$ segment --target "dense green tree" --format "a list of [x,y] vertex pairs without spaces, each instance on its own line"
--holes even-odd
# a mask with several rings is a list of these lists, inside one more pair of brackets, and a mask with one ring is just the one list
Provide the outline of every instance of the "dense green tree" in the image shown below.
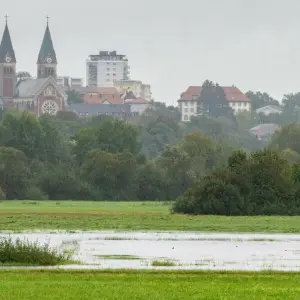
[[135,193],[136,191],[136,164],[135,157],[130,152],[110,153],[97,148],[88,152],[85,157],[81,170],[82,178],[94,186],[98,189],[102,200],[132,200],[136,199]]
[[43,170],[37,179],[37,183],[40,189],[47,195],[50,200],[97,200],[97,191],[89,184],[84,181],[80,176],[78,168],[73,164],[69,162],[63,162],[54,166],[52,165],[45,165]]
[[215,151],[213,142],[207,137],[203,136],[199,131],[195,133],[187,134],[184,138],[181,147],[189,156],[191,165],[191,169],[194,171],[198,178],[203,175],[204,175],[206,167],[208,166],[208,162],[213,155],[214,150]]
[[153,158],[159,156],[163,151],[166,145],[174,145],[179,143],[182,134],[179,123],[180,119],[180,115],[178,110],[173,107],[166,107],[166,105],[161,103],[154,102],[150,107],[140,119],[137,125],[139,126],[140,130],[142,146],[141,152],[147,156]]
[[292,124],[284,126],[274,134],[271,140],[269,145],[270,149],[275,150],[282,151],[288,148],[300,154],[300,125],[296,124]]
[[187,153],[178,147],[167,146],[162,154],[158,160],[158,165],[165,173],[165,184],[166,194],[167,200],[172,200],[180,195],[195,182],[196,178],[196,174],[191,170],[191,159]]
[[13,148],[0,147],[0,185],[4,194],[8,200],[19,199],[23,199],[25,195],[27,189],[31,183],[31,172],[29,166],[29,162],[27,158],[24,153],[20,151]]
[[94,126],[87,128],[83,129],[76,134],[74,138],[75,145],[74,147],[74,151],[79,163],[82,163],[87,152],[91,150],[96,148],[112,153],[117,153],[127,151],[136,156],[139,152],[140,148],[139,133],[137,128],[133,125],[127,123],[127,122],[110,118],[105,118]]
[[290,165],[275,152],[264,150],[252,153],[248,156],[243,151],[237,151],[229,158],[227,167],[219,170],[214,170],[212,173],[205,176],[195,185],[186,191],[175,203],[173,209],[177,212],[197,214],[248,215],[295,214],[299,212],[299,202],[296,196],[293,176],[297,178],[292,171]]
[[37,159],[54,163],[66,158],[68,155],[66,144],[63,140],[59,130],[48,116],[44,116],[38,119],[33,114],[26,112],[19,114],[6,114],[0,126],[0,146],[15,148],[23,152],[29,159]]
[[165,178],[164,173],[161,169],[157,167],[155,163],[150,161],[138,166],[137,173],[137,195],[138,199],[143,201],[160,200],[166,200],[165,187]]
[[219,116],[230,118],[231,120],[235,120],[232,109],[229,105],[229,103],[225,95],[223,88],[218,85],[208,80],[207,80],[202,84],[201,94],[198,101],[197,107],[197,111],[199,115],[207,115],[213,117],[221,117]]
[[68,97],[67,100],[67,101],[69,105],[72,104],[82,103],[84,102],[80,94],[74,90],[71,90],[66,92]]

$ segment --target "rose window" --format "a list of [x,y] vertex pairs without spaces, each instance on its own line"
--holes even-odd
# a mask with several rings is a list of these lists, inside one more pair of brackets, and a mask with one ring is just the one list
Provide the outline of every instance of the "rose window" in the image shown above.
[[53,101],[47,101],[43,103],[42,107],[42,111],[44,114],[55,115],[57,114],[58,110],[59,109],[57,104]]

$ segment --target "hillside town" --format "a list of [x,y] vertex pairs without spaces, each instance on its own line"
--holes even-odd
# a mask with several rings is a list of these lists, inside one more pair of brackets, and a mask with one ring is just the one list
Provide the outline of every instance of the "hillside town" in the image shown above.
[[[133,80],[130,76],[130,65],[127,56],[116,51],[99,51],[99,53],[88,55],[86,62],[86,78],[81,78],[69,76],[60,76],[58,72],[59,60],[57,56],[51,34],[48,18],[46,28],[40,49],[37,53],[37,74],[33,76],[28,72],[18,72],[15,52],[7,21],[5,25],[0,47],[0,104],[2,108],[13,108],[30,111],[39,117],[44,114],[55,115],[60,111],[70,111],[82,118],[104,115],[108,115],[123,119],[130,118],[143,115],[154,102],[150,84],[146,84],[141,80]],[[282,108],[278,105],[266,105],[255,109],[252,104],[252,100],[235,85],[221,87],[222,93],[229,110],[235,115],[246,112],[250,113],[254,111],[265,116],[282,114]],[[176,108],[180,114],[180,119],[182,123],[190,122],[192,118],[209,113],[209,109],[203,107],[203,86],[189,86],[178,98]],[[278,129],[278,125],[269,122],[265,124],[257,124],[248,130],[259,139],[268,138]],[[216,101],[211,98],[211,102]]]
[[8,14],[0,24],[0,300],[221,300],[300,299],[300,126],[299,43],[297,38],[300,34],[299,1],[201,1],[191,0],[172,2],[155,0],[105,1],[87,0],[83,2],[29,0],[25,1],[7,1],[3,7]]

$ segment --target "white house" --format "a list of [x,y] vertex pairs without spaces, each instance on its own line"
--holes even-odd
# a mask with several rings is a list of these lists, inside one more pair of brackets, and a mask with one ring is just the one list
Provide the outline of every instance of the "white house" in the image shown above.
[[258,114],[262,114],[266,116],[268,116],[274,114],[282,114],[282,109],[278,106],[272,105],[269,105],[262,107],[258,109],[256,109],[256,113]]
[[[201,94],[201,90],[202,90],[201,86],[190,86],[185,92],[181,94],[181,98],[178,100],[178,104],[181,115],[181,120],[185,122],[189,122],[192,116],[197,115],[197,103],[199,98]],[[226,98],[228,101],[230,106],[233,110],[235,114],[245,111],[251,111],[251,102],[249,98],[236,87],[232,86],[233,87],[222,87]]]

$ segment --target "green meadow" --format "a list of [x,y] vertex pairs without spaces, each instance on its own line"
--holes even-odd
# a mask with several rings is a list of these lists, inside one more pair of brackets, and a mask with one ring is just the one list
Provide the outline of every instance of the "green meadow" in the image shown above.
[[197,300],[201,299],[214,300],[242,300],[278,299],[293,300],[300,299],[300,274],[294,273],[226,273],[194,272],[152,272],[122,271],[118,272],[108,271],[43,271],[30,271],[6,271],[0,272],[0,299],[19,300],[34,300],[38,299],[49,300],[55,300],[59,299],[70,300],[78,299],[83,300],[139,300],[143,299],[160,300]]
[[14,230],[14,231],[35,229],[64,230],[123,230],[127,231],[148,230],[166,230],[218,232],[254,232],[277,233],[300,233],[300,217],[268,216],[242,217],[212,216],[191,216],[174,214],[170,213],[170,208],[171,204],[158,202],[102,202],[48,201],[2,201],[0,204],[0,230]]

